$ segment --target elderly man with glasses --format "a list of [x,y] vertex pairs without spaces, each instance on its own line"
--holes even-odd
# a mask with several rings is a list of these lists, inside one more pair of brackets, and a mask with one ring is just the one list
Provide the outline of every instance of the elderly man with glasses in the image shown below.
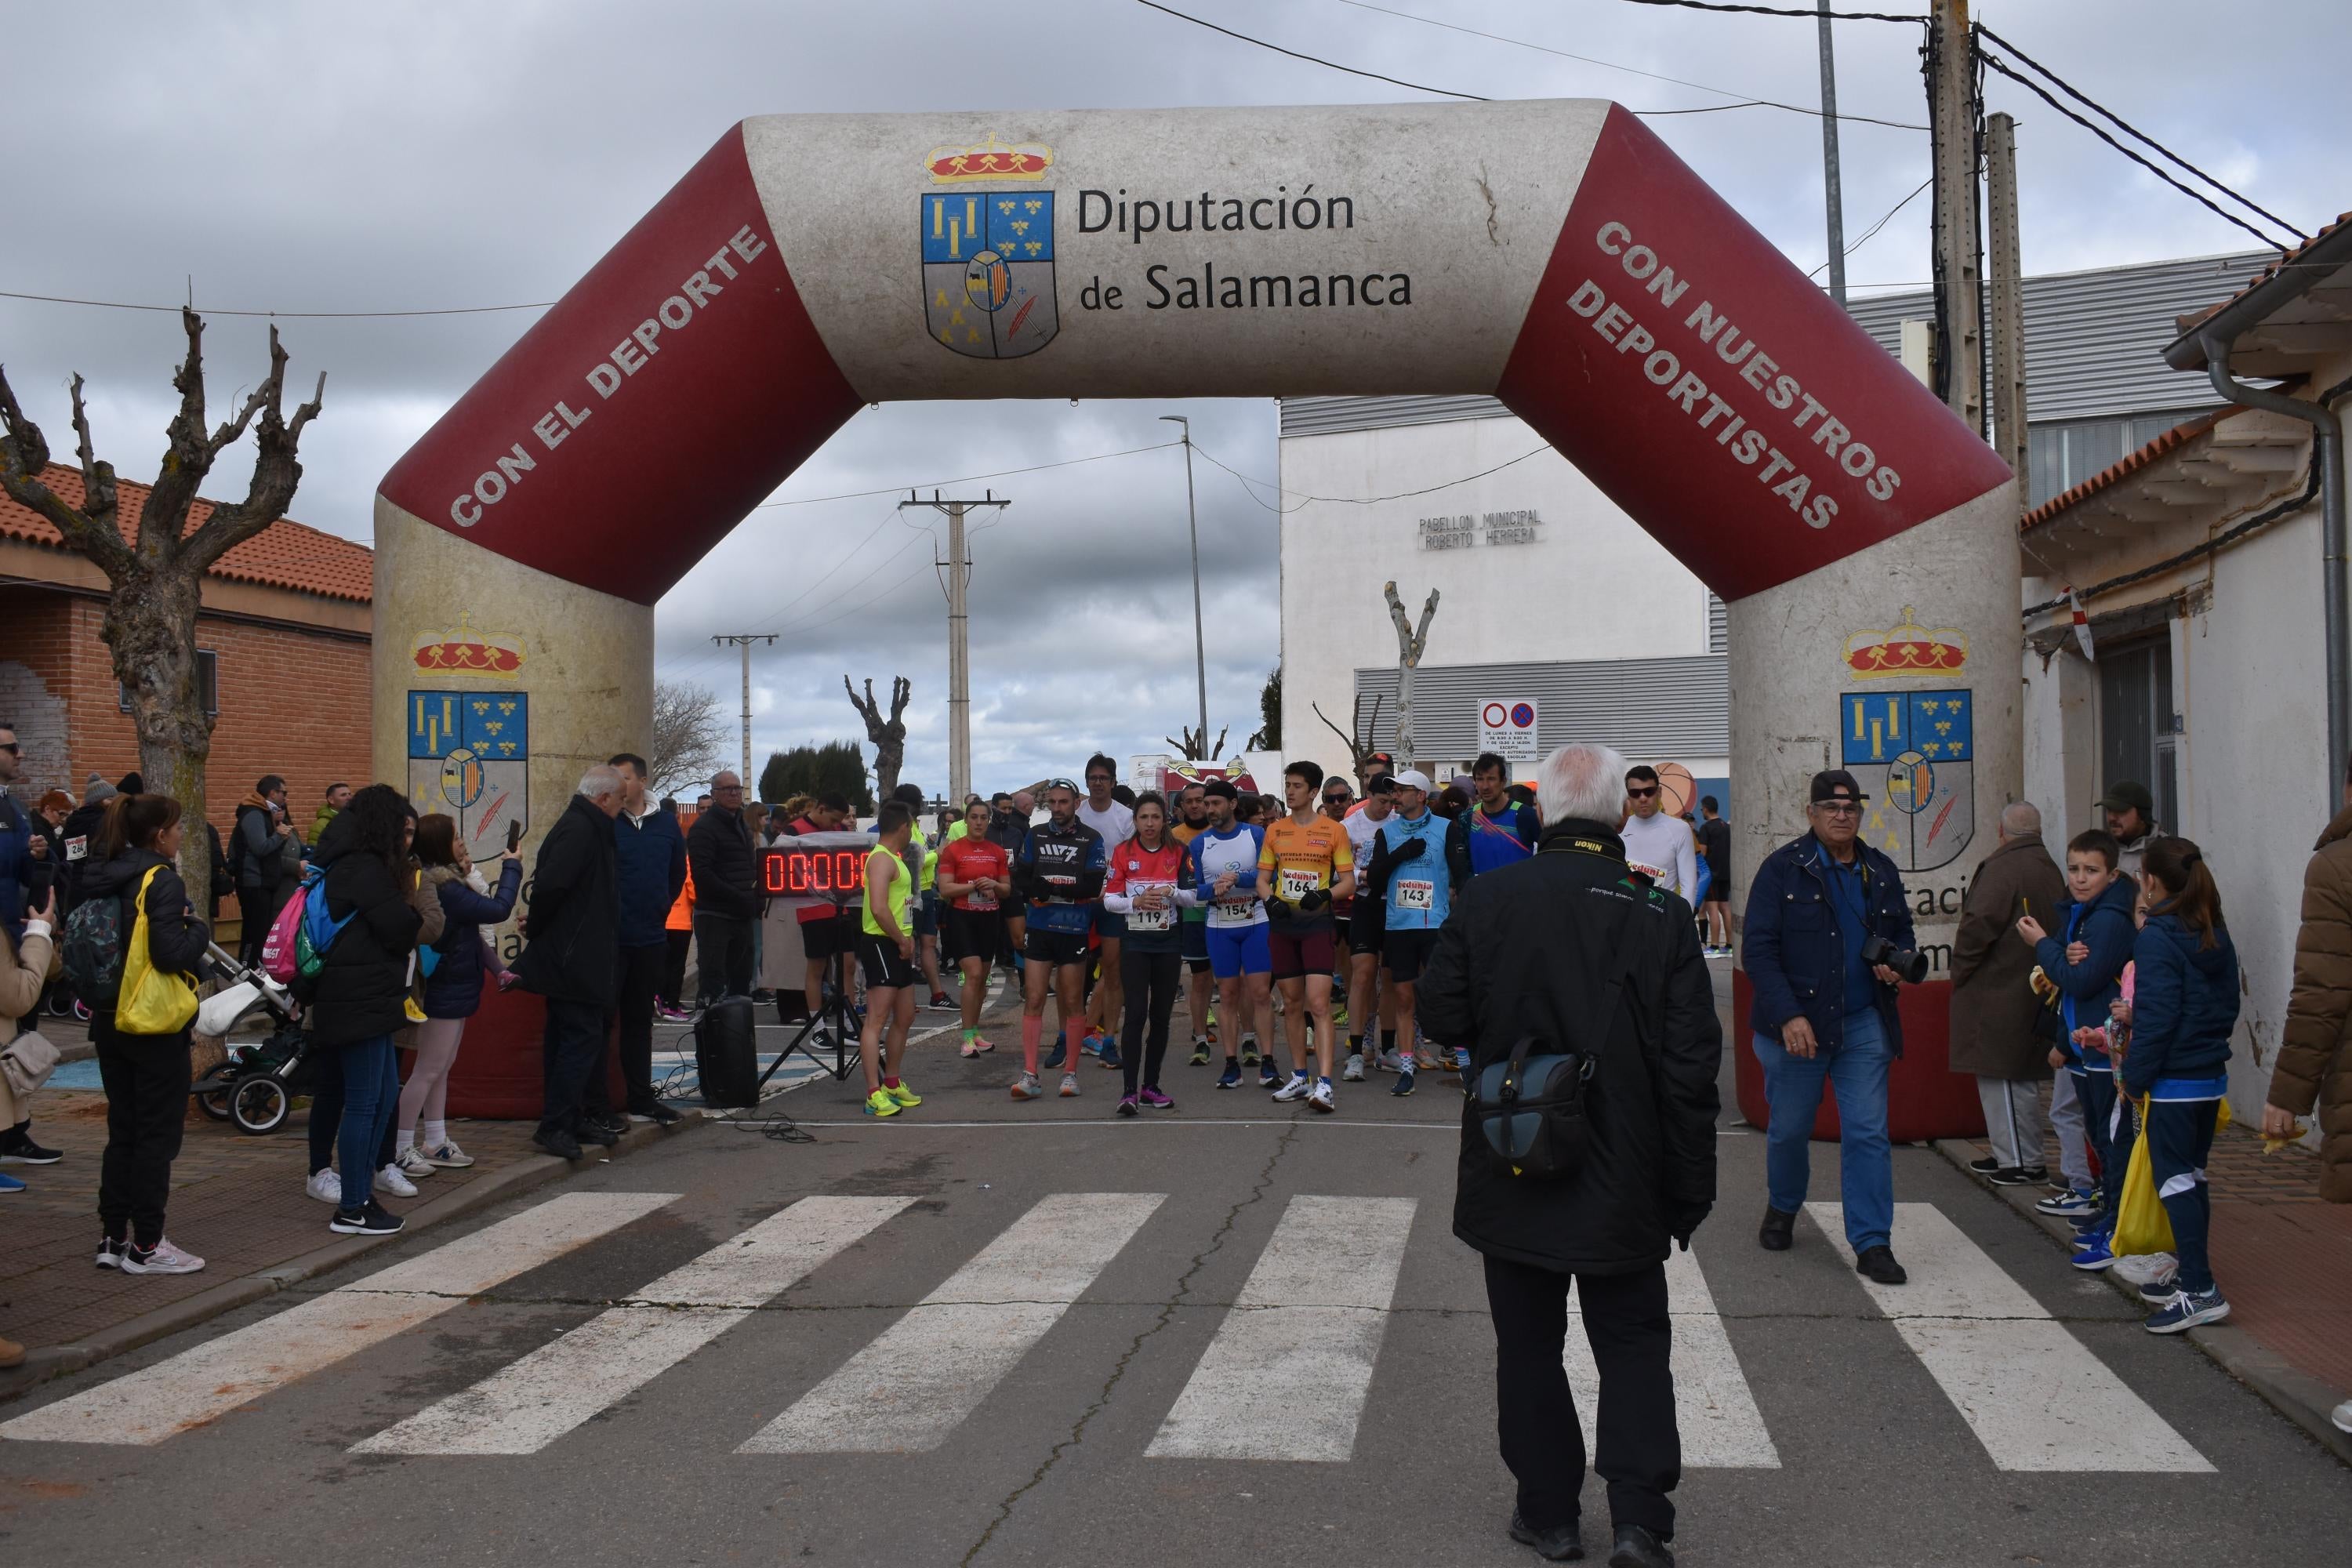
[[1768,1205],[1759,1241],[1768,1251],[1789,1249],[1809,1176],[1809,1140],[1825,1084],[1834,1091],[1839,1113],[1843,1224],[1860,1273],[1882,1284],[1901,1285],[1907,1278],[1892,1252],[1893,1186],[1887,1125],[1889,1071],[1901,1048],[1895,972],[1864,956],[1873,937],[1907,951],[1915,942],[1910,909],[1895,862],[1859,838],[1866,798],[1850,772],[1834,768],[1813,774],[1809,792],[1808,833],[1774,851],[1759,866],[1746,908],[1742,962],[1753,987],[1752,1047],[1764,1070],[1769,1110],[1767,1158]]

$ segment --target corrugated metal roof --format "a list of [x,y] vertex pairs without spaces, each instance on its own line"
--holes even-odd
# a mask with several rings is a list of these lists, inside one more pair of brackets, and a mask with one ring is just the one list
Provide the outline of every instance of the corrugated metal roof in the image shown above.
[[[2161,356],[2177,334],[2176,317],[2207,308],[2236,292],[2250,271],[2276,261],[2276,253],[2263,250],[2038,276],[2024,279],[2030,417],[2033,423],[2208,407],[2215,398],[2202,375],[2171,370]],[[1282,437],[1326,434],[1507,416],[1496,399],[1484,396],[1339,397],[1286,398],[1279,405]],[[1870,296],[1849,302],[1855,319],[1890,354],[1899,352],[1899,322],[1932,315],[1931,291],[1924,289]]]
[[[1477,709],[1484,701],[1498,698],[1537,701],[1538,742],[1545,750],[1577,742],[1606,743],[1638,760],[1719,757],[1729,753],[1727,658],[1717,654],[1624,660],[1538,662],[1423,667],[1414,673],[1415,751],[1423,756],[1471,757],[1478,752]],[[1381,699],[1377,746],[1393,750],[1397,669],[1392,667],[1357,668],[1353,676],[1360,712],[1369,715],[1373,698]]]

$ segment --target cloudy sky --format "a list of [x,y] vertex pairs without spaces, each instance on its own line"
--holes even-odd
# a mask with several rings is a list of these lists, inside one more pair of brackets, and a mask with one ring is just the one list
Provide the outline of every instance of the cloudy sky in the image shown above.
[[[0,237],[0,289],[92,300],[292,312],[396,311],[543,302],[562,293],[734,120],[764,112],[1398,101],[1424,96],[1252,47],[1126,0],[623,5],[549,0],[361,5],[173,4],[11,7],[9,82],[0,118],[17,173]],[[1247,476],[1276,476],[1275,407],[1243,402],[912,404],[866,410],[660,603],[657,672],[710,685],[736,710],[737,656],[710,647],[713,632],[777,632],[754,658],[755,748],[861,733],[840,678],[911,677],[909,777],[944,783],[946,650],[930,516],[896,511],[891,492],[947,480],[1014,499],[971,543],[975,780],[982,787],[1076,768],[1087,751],[1156,751],[1194,709],[1182,466],[1159,415],[1187,413],[1201,447]],[[1612,97],[1637,110],[1702,109],[1753,98],[1819,101],[1812,24],[1607,0],[1174,0],[1179,9],[1299,51],[1433,87],[1497,98]],[[2262,0],[2259,26],[2220,26],[2210,0],[1979,0],[1975,16],[2142,129],[2307,231],[2352,204],[2333,117],[2352,16],[2339,0]],[[283,321],[299,383],[329,371],[327,413],[305,438],[299,520],[365,540],[374,484],[394,459],[535,318],[516,311]],[[1997,77],[1989,100],[2019,116],[2025,258],[2029,272],[2241,249],[2252,242]],[[69,448],[65,381],[84,373],[101,449],[127,478],[152,478],[181,339],[173,315],[0,299],[0,362],[56,447]],[[1246,737],[1277,647],[1276,513],[1206,462],[1198,468],[1211,723]],[[1754,108],[1655,118],[1649,123],[1801,267],[1824,258],[1819,121]],[[1837,26],[1841,110],[1914,125],[1925,121],[1914,26],[1853,21]],[[1849,120],[1841,132],[1849,244],[1927,175],[1925,133]],[[1927,278],[1924,196],[1850,259],[1853,286],[1915,285]],[[216,406],[264,365],[265,323],[216,312],[207,337]],[[207,493],[242,494],[243,465],[224,460]]]

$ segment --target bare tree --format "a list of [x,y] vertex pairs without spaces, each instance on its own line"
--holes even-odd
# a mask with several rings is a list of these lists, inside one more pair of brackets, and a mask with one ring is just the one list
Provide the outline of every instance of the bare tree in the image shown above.
[[[126,541],[120,527],[116,470],[96,456],[79,374],[71,380],[71,405],[83,490],[80,507],[70,505],[41,480],[51,453],[42,431],[25,414],[0,370],[0,491],[49,521],[68,545],[103,571],[110,587],[100,635],[111,650],[114,678],[129,694],[145,781],[181,802],[198,850],[183,857],[182,873],[194,908],[208,908],[211,859],[201,848],[212,721],[205,713],[197,680],[195,627],[205,575],[227,551],[280,520],[301,479],[297,450],[302,431],[321,410],[325,375],[289,422],[281,411],[287,356],[273,325],[269,333],[269,372],[232,418],[207,431],[202,353],[203,320],[192,310],[183,310],[187,352],[173,380],[181,402],[167,426],[168,447],[141,515],[136,541]],[[193,531],[187,524],[198,490],[222,451],[240,441],[249,427],[256,433],[257,455],[246,500],[235,505],[216,505]]]
[[1422,609],[1417,627],[1411,625],[1393,580],[1384,584],[1384,595],[1399,643],[1398,705],[1396,710],[1395,751],[1402,766],[1411,767],[1415,755],[1412,708],[1412,677],[1425,650],[1429,625],[1440,601],[1440,592],[1433,587]]
[[709,777],[725,761],[728,731],[716,693],[705,687],[687,681],[657,681],[655,688],[648,779],[656,796],[671,793],[679,786]]
[[1186,760],[1198,762],[1217,760],[1224,748],[1229,728],[1222,726],[1213,747],[1203,747],[1205,731],[1197,731],[1190,726],[1181,726],[1179,738],[1163,738],[1166,743],[1177,748],[1179,754]]
[[1310,701],[1310,706],[1317,715],[1349,749],[1351,769],[1360,790],[1368,783],[1368,763],[1378,748],[1377,732],[1381,697],[1376,693],[1372,698],[1369,718],[1364,717],[1360,698],[1358,702],[1355,717],[1360,721],[1360,729],[1355,735],[1342,731],[1320,710],[1319,705]]
[[906,733],[903,714],[910,700],[910,682],[903,676],[893,677],[888,719],[884,721],[870,677],[865,681],[866,690],[862,699],[845,673],[844,687],[865,722],[869,740],[875,748],[874,769],[878,797],[886,801],[896,787],[903,760]]

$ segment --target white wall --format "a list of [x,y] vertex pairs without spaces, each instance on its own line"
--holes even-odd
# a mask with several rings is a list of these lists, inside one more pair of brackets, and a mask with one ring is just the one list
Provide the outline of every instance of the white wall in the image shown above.
[[[1431,587],[1442,592],[1423,663],[1436,665],[1687,655],[1706,652],[1706,589],[1564,459],[1549,450],[1481,479],[1373,506],[1307,501],[1284,517],[1280,531],[1285,752],[1330,763],[1339,742],[1314,714],[1313,703],[1342,728],[1350,722],[1356,667],[1393,664],[1398,649],[1381,586],[1393,578],[1414,622]],[[1280,442],[1280,482],[1290,496],[1370,497],[1420,490],[1492,468],[1541,447],[1541,439],[1516,417],[1500,417],[1360,432],[1287,437]],[[1532,509],[1541,512],[1540,536],[1534,543],[1432,551],[1420,548],[1420,518]]]

